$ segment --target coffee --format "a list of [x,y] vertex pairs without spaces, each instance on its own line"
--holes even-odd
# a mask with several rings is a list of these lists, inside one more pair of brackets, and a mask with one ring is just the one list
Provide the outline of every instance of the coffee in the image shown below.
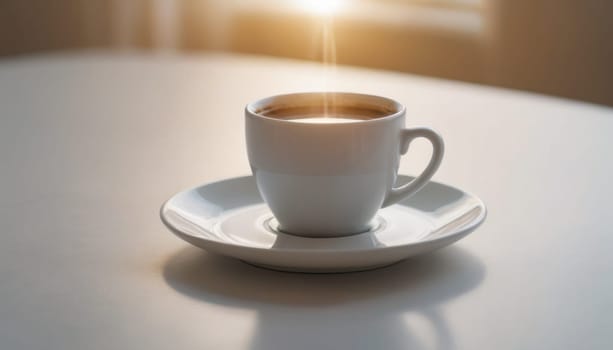
[[375,100],[370,96],[363,99],[355,99],[347,94],[337,93],[312,95],[303,95],[303,98],[298,99],[279,104],[275,102],[274,98],[263,102],[254,112],[264,117],[310,123],[332,123],[376,119],[392,115],[398,111],[398,106],[393,101],[381,100]]
[[304,123],[321,124],[344,123],[349,123],[362,121],[369,119],[350,117],[327,117],[329,116],[319,117],[302,116],[298,117],[286,118],[288,120],[295,122]]

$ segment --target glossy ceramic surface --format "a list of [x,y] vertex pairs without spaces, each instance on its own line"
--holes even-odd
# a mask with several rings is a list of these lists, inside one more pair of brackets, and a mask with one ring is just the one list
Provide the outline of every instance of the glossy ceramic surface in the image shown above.
[[[208,184],[176,194],[162,206],[160,214],[165,225],[179,237],[194,245],[209,251],[240,259],[252,264],[279,270],[307,272],[341,272],[365,270],[387,265],[421,253],[432,251],[450,244],[464,237],[478,227],[486,218],[486,207],[479,198],[455,188],[431,181],[415,196],[379,211],[370,224],[367,232],[350,236],[327,238],[312,238],[286,234],[278,230],[278,223],[260,196],[254,179],[251,175]],[[409,183],[413,177],[400,176],[399,183]]]

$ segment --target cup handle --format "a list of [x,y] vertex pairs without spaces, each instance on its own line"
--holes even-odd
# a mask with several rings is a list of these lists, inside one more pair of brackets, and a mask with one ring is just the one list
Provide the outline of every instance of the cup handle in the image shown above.
[[433,149],[432,156],[425,170],[417,177],[410,182],[400,187],[391,188],[387,194],[382,206],[384,208],[412,195],[421,189],[430,179],[438,169],[443,157],[444,151],[444,143],[442,137],[432,129],[419,127],[419,128],[402,129],[400,137],[400,154],[403,155],[407,152],[410,144],[415,139],[421,137],[425,138],[431,142]]

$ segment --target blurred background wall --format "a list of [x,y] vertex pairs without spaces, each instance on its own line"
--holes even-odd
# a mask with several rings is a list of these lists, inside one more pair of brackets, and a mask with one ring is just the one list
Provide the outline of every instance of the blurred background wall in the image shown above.
[[344,64],[386,69],[532,91],[613,106],[613,1],[607,0],[53,0],[0,0],[0,56],[11,56],[49,51],[88,48],[166,52],[226,51],[288,57],[309,60],[326,60]]

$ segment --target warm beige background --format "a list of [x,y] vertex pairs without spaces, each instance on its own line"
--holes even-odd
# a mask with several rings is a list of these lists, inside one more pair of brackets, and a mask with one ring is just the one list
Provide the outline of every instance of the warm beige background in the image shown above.
[[[482,0],[478,9],[450,8],[461,16],[468,15],[478,19],[480,30],[450,26],[448,22],[428,24],[427,16],[416,22],[408,16],[406,22],[339,15],[334,21],[337,63],[382,68],[527,90],[604,104],[613,105],[613,1],[602,0]],[[246,10],[237,5],[246,2],[211,0],[68,0],[46,1],[3,0],[0,4],[0,55],[6,55],[81,47],[149,48],[171,50],[221,50],[319,60],[323,56],[319,39],[321,19],[295,12],[270,11],[265,8]],[[437,7],[424,0],[408,7],[420,9]]]

